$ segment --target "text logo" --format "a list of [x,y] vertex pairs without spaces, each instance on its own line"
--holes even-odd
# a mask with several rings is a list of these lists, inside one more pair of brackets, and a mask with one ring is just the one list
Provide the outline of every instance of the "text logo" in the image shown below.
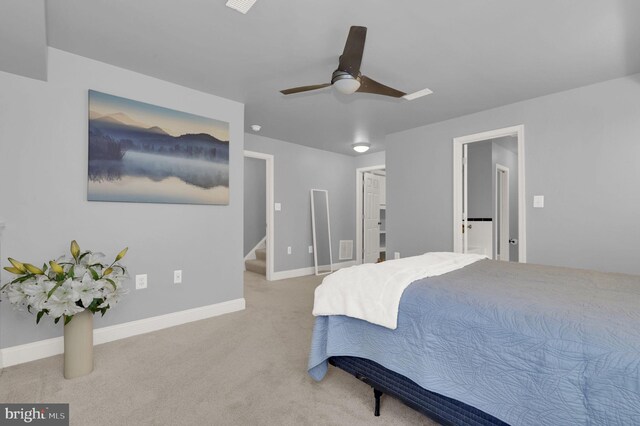
[[69,404],[0,404],[0,426],[21,425],[54,426],[69,426]]

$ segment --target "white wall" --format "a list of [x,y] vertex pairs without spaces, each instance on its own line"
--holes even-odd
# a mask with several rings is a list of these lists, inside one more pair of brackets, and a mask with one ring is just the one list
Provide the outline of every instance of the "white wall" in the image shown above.
[[[71,239],[77,239],[82,247],[112,255],[125,246],[130,246],[126,261],[131,274],[148,273],[148,289],[131,292],[103,318],[96,316],[95,328],[237,299],[243,297],[242,253],[244,105],[50,48],[48,83],[0,72],[0,216],[7,222],[2,238],[2,255],[34,263],[40,263],[65,253]],[[230,204],[222,206],[87,202],[87,108],[88,88],[132,99],[230,122]],[[0,348],[62,335],[62,326],[44,320],[36,327],[34,316],[14,310],[8,302],[0,303]],[[183,285],[172,285],[173,269],[183,269]],[[6,282],[10,274],[2,273],[2,282]]]
[[[387,139],[386,152],[388,197],[387,206],[388,249],[406,256],[432,250],[451,250],[453,246],[453,172],[453,138],[520,124],[525,126],[527,262],[640,274],[640,198],[638,189],[640,182],[640,119],[640,75],[634,75],[526,101],[390,135]],[[532,206],[532,195],[545,195],[545,208],[535,210]]]

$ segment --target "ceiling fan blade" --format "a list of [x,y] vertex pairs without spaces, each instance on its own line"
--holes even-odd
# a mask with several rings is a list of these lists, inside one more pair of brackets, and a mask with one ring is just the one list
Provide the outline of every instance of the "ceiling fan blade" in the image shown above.
[[286,95],[298,93],[315,90],[331,86],[331,83],[325,83],[327,84],[312,85],[308,86],[304,86],[293,88],[282,90],[281,91],[282,94]]
[[356,26],[352,26],[350,29],[343,53],[340,57],[338,69],[349,73],[354,77],[357,77],[359,73],[362,60],[366,37],[367,29],[366,27]]
[[363,75],[360,79],[361,84],[357,92],[377,94],[387,96],[399,98],[405,95],[405,93],[382,84]]

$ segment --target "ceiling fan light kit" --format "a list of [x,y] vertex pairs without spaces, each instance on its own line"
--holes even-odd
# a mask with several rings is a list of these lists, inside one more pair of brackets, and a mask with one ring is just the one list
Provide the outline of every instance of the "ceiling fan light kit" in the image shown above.
[[361,74],[360,70],[366,38],[367,28],[359,26],[351,26],[343,53],[339,58],[339,65],[332,75],[331,83],[298,87],[280,91],[282,94],[287,95],[320,89],[330,86],[334,86],[337,91],[349,95],[356,92],[367,93],[400,98],[407,94],[382,84]]
[[360,81],[347,72],[337,70],[333,73],[332,80],[332,85],[335,89],[341,93],[348,95],[355,93],[359,89],[361,85]]
[[353,144],[352,145],[353,150],[359,153],[363,153],[369,150],[371,144],[367,142],[357,142]]

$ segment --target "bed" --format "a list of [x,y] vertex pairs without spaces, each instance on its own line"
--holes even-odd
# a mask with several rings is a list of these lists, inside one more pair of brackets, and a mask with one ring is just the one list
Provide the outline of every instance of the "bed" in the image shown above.
[[378,400],[380,391],[398,397],[409,405],[445,424],[577,425],[640,424],[640,277],[563,268],[481,260],[451,272],[415,281],[404,290],[400,300],[395,329],[344,315],[321,315],[316,318],[309,362],[309,374],[316,380],[322,379],[331,363],[372,385]]
[[346,356],[329,357],[329,363],[334,366],[345,371],[360,380],[370,385],[374,391],[374,416],[380,416],[381,396],[385,394],[395,397],[410,407],[445,425],[486,426],[503,426],[507,424],[484,412],[461,402],[430,391],[425,389],[406,377],[385,368],[379,364],[367,359]]

